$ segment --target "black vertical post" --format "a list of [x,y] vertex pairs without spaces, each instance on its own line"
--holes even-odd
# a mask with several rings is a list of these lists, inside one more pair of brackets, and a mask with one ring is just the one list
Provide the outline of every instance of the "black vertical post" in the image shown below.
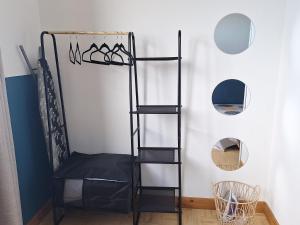
[[57,74],[58,79],[59,93],[60,100],[61,104],[61,108],[63,120],[63,124],[65,135],[67,148],[68,156],[70,156],[69,142],[68,135],[66,119],[65,112],[64,101],[62,87],[61,78],[59,62],[57,48],[56,39],[54,34],[51,34],[51,35],[53,42],[54,51],[55,55],[55,59]]
[[179,161],[178,168],[178,172],[179,194],[178,198],[179,220],[179,225],[183,224],[182,223],[182,207],[181,203],[182,199],[182,192],[181,169],[181,32],[179,29],[178,34],[178,151],[178,163]]
[[[61,106],[62,117],[63,121],[63,125],[65,134],[67,150],[68,156],[70,156],[70,153],[68,135],[67,126],[65,112],[64,101],[63,97],[61,80],[59,62],[57,48],[56,39],[54,34],[51,34],[55,56],[55,63],[57,72],[59,91],[59,95]],[[53,129],[51,125],[50,111],[49,100],[49,95],[47,91],[49,87],[48,88],[47,78],[45,73],[43,73],[43,76],[45,88],[46,101],[47,115],[48,131],[50,158],[50,164],[52,171],[52,175],[54,172],[53,158],[52,131]],[[55,204],[55,189],[54,184],[52,179],[52,197],[53,217],[54,223],[55,225],[59,224],[61,220],[63,218],[63,214],[59,219],[57,213],[57,208]],[[42,60],[46,60],[44,37],[49,32],[42,32],[41,36],[41,40]]]
[[[47,73],[43,72],[44,88],[46,100],[47,116],[48,132],[48,140],[50,160],[50,165],[52,173],[53,176],[54,170],[53,159],[52,132],[51,120],[50,116],[49,97],[48,91],[47,91],[49,87],[48,86],[46,74]],[[55,190],[53,181],[51,178],[52,190],[52,202],[53,220],[55,225],[58,224],[58,220],[57,215],[55,201]],[[47,32],[42,32],[40,37],[41,45],[42,60],[46,60],[45,53],[44,36],[49,33]]]
[[[134,69],[135,87],[136,106],[136,109],[140,108],[139,107],[139,99],[138,82],[137,69],[136,58],[136,54],[135,39],[134,35],[132,32],[132,36],[133,54],[133,63]],[[138,113],[136,114],[137,118],[137,129],[138,141],[137,139],[138,145],[138,156],[140,156],[140,149],[141,145],[140,140],[140,134],[141,130],[140,123],[140,114]],[[141,164],[138,164],[139,173],[138,174],[138,181],[137,185],[140,186],[142,186],[142,180],[141,176],[142,176]],[[140,216],[140,212],[136,212],[136,218],[135,225],[138,225]],[[138,191],[138,186],[136,190]]]
[[[133,121],[133,110],[132,91],[132,57],[129,57],[129,92],[130,114],[130,130],[131,146],[131,150],[132,170],[132,181],[131,179],[132,185],[132,213],[133,213],[132,217],[133,221],[133,225],[135,225],[136,212],[135,207],[135,191],[134,193],[135,188],[134,179],[135,173],[134,168],[135,170],[134,148]],[[128,49],[129,55],[131,55],[131,51],[132,47],[131,48],[132,33],[130,32],[128,36]]]
[[[135,38],[133,33],[132,35],[133,53],[134,72],[135,80],[135,87],[136,103],[136,107],[138,110],[139,106],[139,99],[138,84],[137,69],[136,60],[136,55]],[[137,118],[137,124],[138,146],[138,155],[140,155],[140,146],[141,148],[140,139],[140,129],[141,131],[140,124],[140,114],[138,113],[136,114]],[[141,172],[141,164],[139,164],[139,185],[142,185]]]

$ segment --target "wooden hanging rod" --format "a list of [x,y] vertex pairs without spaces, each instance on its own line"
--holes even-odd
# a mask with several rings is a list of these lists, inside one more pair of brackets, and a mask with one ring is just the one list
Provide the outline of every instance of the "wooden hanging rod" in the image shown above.
[[47,31],[48,34],[52,34],[65,35],[127,35],[130,33],[128,32],[92,32],[76,31]]

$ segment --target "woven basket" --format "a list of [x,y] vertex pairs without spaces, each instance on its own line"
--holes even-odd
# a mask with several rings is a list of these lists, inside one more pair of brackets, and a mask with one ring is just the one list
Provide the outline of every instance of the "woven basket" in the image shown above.
[[[260,194],[260,188],[257,186],[253,187],[244,183],[232,181],[225,181],[214,184],[213,189],[215,199],[216,211],[218,220],[221,225],[248,225],[253,224],[253,222],[256,210],[257,202],[259,198]],[[237,201],[229,200],[231,199],[227,197],[232,194],[236,197]]]

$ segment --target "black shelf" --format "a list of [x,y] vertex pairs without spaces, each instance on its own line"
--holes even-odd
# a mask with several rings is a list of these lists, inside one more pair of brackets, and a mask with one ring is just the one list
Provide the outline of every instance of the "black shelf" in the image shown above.
[[[177,56],[173,57],[137,57],[136,54],[134,35],[132,37],[133,68],[129,73],[129,77],[130,83],[129,87],[130,101],[130,120],[131,142],[131,150],[132,156],[135,156],[135,149],[137,146],[138,154],[134,161],[135,165],[132,167],[137,169],[136,174],[138,174],[139,180],[135,187],[135,195],[137,198],[133,200],[133,225],[139,225],[140,216],[143,212],[172,213],[178,213],[178,225],[182,225],[182,207],[181,202],[182,198],[181,153],[181,70],[181,31],[178,31],[178,37]],[[139,79],[137,66],[140,61],[147,61],[155,63],[160,61],[164,61],[177,67],[177,100],[175,105],[146,105],[148,104],[141,105],[139,95]],[[141,126],[141,117],[146,114],[162,114],[169,115],[177,119],[177,142],[176,146],[170,147],[141,147],[142,142],[141,135],[145,133],[145,130],[140,130]],[[145,164],[165,164],[173,165],[172,168],[177,170],[176,180],[178,180],[178,187],[155,187],[143,186],[142,178]],[[136,123],[132,122],[136,118]],[[132,105],[136,104],[136,108]]]
[[132,112],[135,114],[178,114],[178,106],[176,105],[141,105],[137,107],[137,111]]
[[157,147],[142,147],[140,148],[139,149],[139,155],[136,161],[137,163],[141,163],[160,164],[179,164],[179,163],[175,158],[175,151],[177,148]]
[[143,57],[135,58],[135,61],[177,61],[179,59],[176,55],[176,57]]
[[139,212],[151,212],[170,213],[178,213],[178,209],[176,205],[176,201],[175,192],[176,188],[172,187],[142,187],[140,188],[139,201],[139,206],[137,210]]

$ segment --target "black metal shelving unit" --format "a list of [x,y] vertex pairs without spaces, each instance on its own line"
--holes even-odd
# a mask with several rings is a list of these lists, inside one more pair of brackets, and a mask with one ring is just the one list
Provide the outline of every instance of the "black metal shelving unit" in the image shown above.
[[[178,224],[181,225],[182,223],[181,191],[182,187],[181,182],[181,30],[178,33],[178,56],[174,57],[144,57],[142,58],[136,57],[135,38],[132,33],[133,63],[133,70],[134,77],[132,77],[132,73],[130,73],[129,81],[130,99],[130,118],[131,140],[131,152],[135,152],[134,138],[137,134],[137,156],[134,165],[138,165],[139,171],[135,172],[139,177],[139,182],[135,190],[134,197],[133,211],[134,225],[138,225],[139,223],[140,214],[144,212],[173,213],[178,213]],[[137,61],[172,61],[177,62],[178,72],[178,88],[177,105],[140,105],[139,102],[138,76],[137,71]],[[149,147],[141,146],[141,137],[140,117],[146,114],[162,114],[177,115],[177,146],[169,147]],[[165,164],[176,165],[178,169],[178,187],[155,187],[143,186],[142,181],[142,174],[141,164]],[[134,117],[136,117],[136,122],[137,128],[134,129]],[[135,110],[133,106],[134,96],[136,105]]]

